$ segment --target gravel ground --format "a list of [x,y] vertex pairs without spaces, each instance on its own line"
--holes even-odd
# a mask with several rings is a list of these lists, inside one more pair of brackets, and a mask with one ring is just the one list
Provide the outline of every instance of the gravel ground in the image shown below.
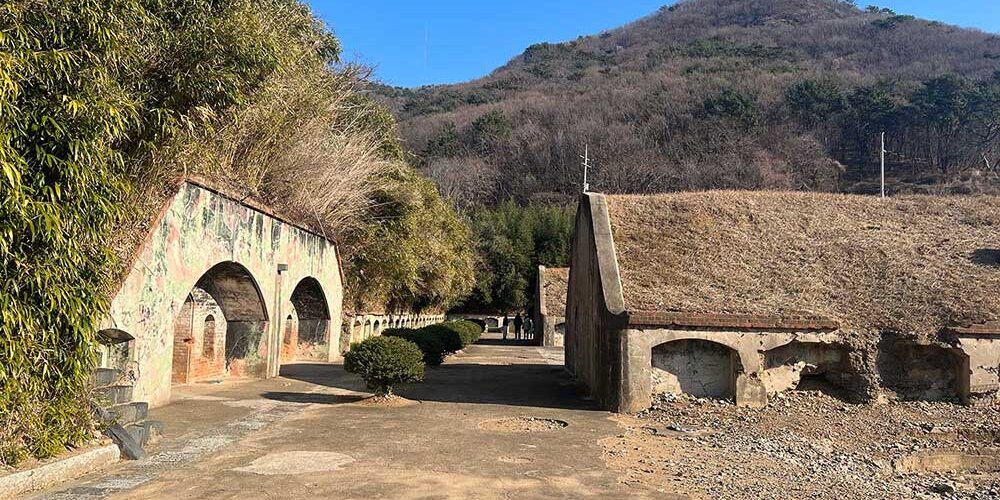
[[1000,409],[995,405],[988,407],[964,407],[948,403],[896,402],[874,405],[852,405],[817,391],[795,391],[774,396],[772,403],[765,409],[738,408],[729,402],[684,397],[661,397],[652,409],[638,414],[618,417],[623,434],[603,441],[605,461],[621,473],[623,483],[655,487],[663,492],[685,494],[695,498],[732,499],[761,498],[821,498],[825,499],[884,498],[900,499],[927,498],[1000,499]]

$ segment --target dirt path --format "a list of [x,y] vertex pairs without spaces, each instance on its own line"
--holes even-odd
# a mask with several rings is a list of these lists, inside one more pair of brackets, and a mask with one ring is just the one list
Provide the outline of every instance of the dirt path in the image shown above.
[[190,386],[178,391],[173,404],[153,411],[168,426],[164,439],[145,461],[124,463],[116,469],[40,496],[44,498],[507,498],[579,498],[666,497],[650,488],[625,486],[602,459],[601,440],[620,433],[616,421],[576,396],[571,380],[562,370],[561,350],[521,346],[475,345],[438,368],[429,370],[426,382],[401,388],[400,395],[418,403],[390,408],[357,404],[365,394],[357,379],[337,365],[292,365],[283,370],[283,377],[265,381]]

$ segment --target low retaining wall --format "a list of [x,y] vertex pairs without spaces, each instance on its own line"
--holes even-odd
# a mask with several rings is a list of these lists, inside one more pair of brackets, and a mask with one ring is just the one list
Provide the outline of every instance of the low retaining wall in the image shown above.
[[0,477],[0,499],[15,498],[29,492],[48,488],[62,482],[69,481],[111,466],[120,460],[120,450],[116,445],[111,444],[62,459],[43,464],[35,468]]

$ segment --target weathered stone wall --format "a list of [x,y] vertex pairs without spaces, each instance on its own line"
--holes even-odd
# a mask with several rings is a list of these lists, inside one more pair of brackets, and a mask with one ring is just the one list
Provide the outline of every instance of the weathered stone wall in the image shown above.
[[[225,334],[227,369],[230,374],[277,375],[280,364],[279,352],[284,318],[295,309],[291,301],[292,292],[303,279],[314,278],[321,288],[329,311],[327,332],[339,331],[343,291],[336,247],[328,240],[219,193],[191,182],[185,182],[154,224],[129,273],[112,301],[106,327],[127,331],[137,339],[132,354],[139,373],[135,388],[135,399],[158,405],[169,402],[176,322],[188,296],[208,271],[223,263],[241,271],[241,276],[212,276],[220,282],[216,290],[207,290],[219,303],[226,316]],[[331,360],[340,352],[339,337],[326,335]],[[237,286],[225,280],[243,279],[243,285]],[[217,336],[224,336],[217,323]],[[279,272],[279,265],[287,265],[287,269]]]
[[663,393],[676,394],[689,394],[697,397],[730,398],[734,395],[735,376],[734,363],[734,351],[722,345],[700,340],[682,340],[654,347],[652,353],[652,393],[657,394]]
[[622,384],[632,374],[624,373],[623,356],[623,331],[627,324],[610,227],[603,196],[587,194],[583,196],[577,211],[572,249],[567,301],[567,331],[565,341],[566,368],[575,376],[579,385],[601,405],[612,410],[623,411]]
[[883,387],[893,392],[897,397],[907,400],[956,400],[959,396],[959,379],[963,366],[958,357],[959,355],[951,349],[933,345],[923,345],[911,342],[893,341],[881,342],[878,348],[877,358],[878,374]]

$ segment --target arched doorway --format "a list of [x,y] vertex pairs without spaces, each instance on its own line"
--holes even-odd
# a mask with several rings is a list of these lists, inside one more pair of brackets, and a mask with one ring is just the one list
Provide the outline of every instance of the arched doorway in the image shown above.
[[239,376],[263,376],[266,372],[266,358],[260,355],[266,334],[268,321],[265,304],[255,280],[246,268],[236,262],[223,262],[209,269],[198,281],[189,293],[174,321],[174,331],[171,382],[177,384],[213,379],[228,375]]
[[301,280],[294,289],[290,299],[294,309],[295,328],[286,335],[285,339],[289,348],[287,354],[283,345],[282,356],[282,361],[297,359],[304,360],[325,361],[329,360],[330,346],[330,337],[329,333],[330,315],[326,297],[318,280],[308,277]]
[[737,352],[730,348],[720,344],[704,340],[690,339],[673,341],[656,346],[652,351],[652,386],[654,394],[686,394],[697,397],[719,398],[726,399],[733,398],[735,394],[735,380],[739,361]]

